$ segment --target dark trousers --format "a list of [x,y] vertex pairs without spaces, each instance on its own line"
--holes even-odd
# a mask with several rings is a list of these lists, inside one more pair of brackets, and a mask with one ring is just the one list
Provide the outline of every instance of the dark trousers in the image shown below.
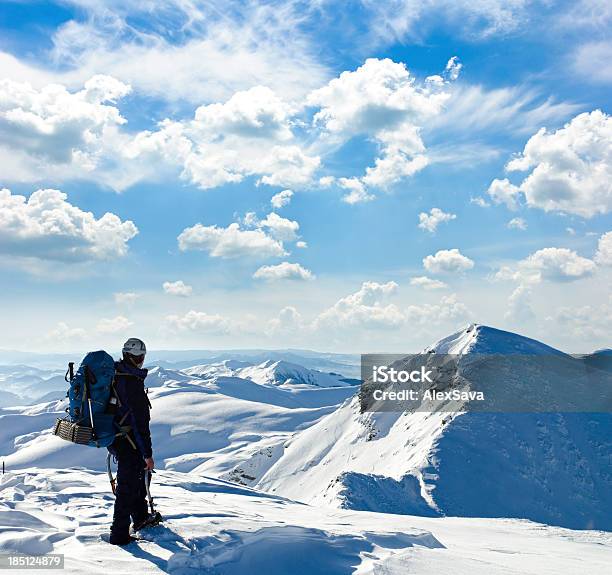
[[130,517],[135,524],[141,521],[147,516],[146,488],[144,482],[145,470],[143,457],[138,450],[134,449],[125,438],[117,438],[108,450],[117,458],[117,482],[113,521],[110,531],[116,536],[121,537],[129,534]]

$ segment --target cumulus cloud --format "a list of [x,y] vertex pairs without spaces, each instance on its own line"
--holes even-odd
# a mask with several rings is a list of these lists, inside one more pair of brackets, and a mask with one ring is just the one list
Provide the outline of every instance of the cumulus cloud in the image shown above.
[[51,84],[37,90],[26,83],[20,83],[8,79],[0,80],[0,144],[8,147],[13,151],[19,151],[54,163],[80,163],[90,168],[96,161],[96,153],[102,148],[105,134],[110,130],[126,122],[119,112],[118,108],[112,104],[130,92],[129,86],[109,76],[97,75],[87,81],[82,90],[70,93],[63,85]]
[[268,235],[260,229],[249,230],[241,229],[239,223],[233,223],[225,228],[214,225],[210,226],[204,226],[200,223],[185,229],[178,237],[179,250],[186,251],[191,250],[206,251],[212,257],[219,257],[225,259],[243,257],[253,257],[257,258],[280,257],[287,255],[282,242]]
[[292,242],[291,241],[296,241],[299,228],[298,222],[284,218],[273,212],[271,212],[262,220],[256,222],[256,226],[259,228],[268,230],[271,236],[280,241]]
[[452,294],[447,296],[443,296],[438,303],[433,304],[411,305],[404,310],[404,320],[412,324],[429,325],[442,323],[446,321],[469,317],[470,313],[466,305],[458,300],[456,294]]
[[442,273],[460,273],[474,268],[474,261],[460,253],[459,249],[455,248],[448,250],[440,250],[433,255],[426,256],[423,260],[423,264],[426,270],[433,274]]
[[185,284],[182,280],[178,280],[170,283],[169,281],[164,282],[162,286],[165,293],[170,295],[182,297],[188,297],[192,295],[193,290],[192,286]]
[[104,318],[98,321],[96,327],[96,331],[102,334],[114,334],[118,333],[123,332],[134,324],[124,316],[119,315],[113,318]]
[[202,188],[212,188],[223,184],[242,181],[246,176],[258,176],[261,183],[278,186],[303,186],[310,182],[320,163],[319,156],[308,156],[300,146],[292,131],[292,109],[271,90],[262,86],[256,86],[246,91],[238,92],[225,102],[209,104],[196,109],[193,119],[177,122],[168,119],[160,123],[157,130],[140,132],[126,150],[127,157],[150,159],[158,157],[182,168],[182,176]]
[[360,179],[354,177],[352,178],[340,178],[336,181],[340,187],[348,191],[349,192],[342,197],[342,201],[349,204],[354,204],[367,202],[376,199],[374,195],[367,192],[366,187]]
[[507,224],[508,229],[513,229],[526,230],[527,228],[527,223],[523,218],[517,217],[516,218],[512,218]]
[[279,313],[278,317],[269,320],[267,326],[267,332],[269,336],[280,335],[293,335],[307,328],[300,313],[292,306],[285,306]]
[[133,305],[140,296],[141,295],[134,292],[117,292],[114,295],[115,304],[116,303],[119,305]]
[[449,286],[447,284],[439,280],[433,279],[426,276],[419,276],[411,278],[410,285],[421,288],[427,290],[434,290],[447,288]]
[[449,221],[456,219],[456,215],[451,213],[447,213],[438,208],[435,207],[430,210],[429,214],[425,212],[421,212],[419,215],[419,222],[418,227],[434,234],[439,224]]
[[[182,251],[193,250],[207,251],[212,257],[231,258],[249,256],[260,258],[275,257],[281,257],[289,254],[284,247],[284,242],[294,242],[298,240],[299,223],[280,216],[274,212],[267,214],[265,218],[259,219],[255,212],[249,212],[238,222],[234,222],[226,228],[215,226],[204,226],[199,223],[192,227],[184,229],[178,238],[179,247]],[[304,242],[298,247],[306,247]]]
[[282,263],[275,265],[262,266],[253,274],[253,278],[258,279],[262,279],[268,281],[274,281],[286,279],[307,281],[312,280],[315,278],[311,271],[303,267],[297,263],[282,262]]
[[598,264],[607,266],[612,265],[612,231],[606,233],[601,236],[598,242],[598,248],[595,256],[595,260]]
[[531,291],[528,286],[522,284],[517,286],[508,299],[508,307],[504,315],[506,319],[518,322],[522,322],[532,320],[535,316],[531,304]]
[[532,254],[522,262],[522,268],[528,273],[533,272],[538,278],[553,281],[573,281],[593,274],[596,266],[593,261],[578,255],[575,251],[564,248],[544,248]]
[[398,285],[391,281],[383,284],[369,281],[363,283],[360,289],[354,293],[342,298],[331,307],[321,313],[314,322],[314,328],[362,327],[371,328],[398,328],[404,321],[403,312],[394,304],[384,304],[385,300],[397,291]]
[[[342,143],[355,136],[365,136],[373,139],[379,144],[380,152],[373,166],[368,167],[364,176],[360,179],[364,185],[372,187],[386,187],[424,168],[427,164],[424,144],[420,135],[420,128],[425,121],[439,112],[449,96],[438,83],[426,82],[419,86],[404,64],[385,59],[368,58],[356,71],[346,71],[323,87],[312,92],[307,99],[308,105],[320,108],[314,115],[314,124],[322,129],[325,137],[332,142]],[[365,197],[365,191],[354,191],[353,197]]]
[[0,251],[13,257],[80,262],[89,260],[106,259],[124,256],[128,250],[128,243],[139,231],[132,221],[123,221],[115,214],[107,213],[98,219],[90,212],[86,212],[68,202],[66,194],[58,190],[46,189],[36,191],[28,198],[18,195],[14,195],[7,189],[1,189],[0,194]]
[[528,206],[550,211],[556,211],[573,214],[589,218],[599,214],[609,213],[612,209],[612,118],[598,109],[589,113],[579,114],[562,128],[553,132],[541,128],[527,143],[522,153],[510,161],[505,168],[509,171],[531,172],[516,186],[507,179],[493,180],[488,192],[495,201],[506,203],[510,208],[517,206],[519,195],[523,195]]
[[502,179],[494,179],[491,183],[487,191],[488,194],[496,204],[505,204],[510,210],[516,210],[519,206],[520,189],[514,185],[506,178]]
[[292,190],[287,189],[280,192],[274,195],[271,199],[271,204],[273,208],[280,209],[290,204],[291,199],[294,194]]
[[540,249],[519,262],[514,266],[504,266],[497,273],[495,277],[500,280],[512,280],[527,284],[539,283],[544,280],[556,282],[566,282],[578,280],[593,274],[596,269],[596,264],[591,260],[578,255],[575,251],[565,248],[551,248]]
[[193,310],[191,310],[183,315],[167,315],[166,322],[171,329],[175,329],[179,331],[189,331],[203,333],[223,335],[229,333],[231,326],[230,320],[218,314],[210,314]]
[[342,197],[342,201],[348,204],[358,204],[371,201],[377,197],[368,192],[362,181],[358,178],[338,178],[337,185],[349,192]]

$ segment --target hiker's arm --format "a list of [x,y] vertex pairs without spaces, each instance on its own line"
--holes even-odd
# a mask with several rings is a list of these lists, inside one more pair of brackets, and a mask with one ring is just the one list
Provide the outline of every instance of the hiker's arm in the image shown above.
[[127,401],[127,405],[130,411],[130,422],[138,448],[145,459],[152,458],[152,448],[150,431],[149,426],[149,411],[143,389],[129,381],[124,387]]

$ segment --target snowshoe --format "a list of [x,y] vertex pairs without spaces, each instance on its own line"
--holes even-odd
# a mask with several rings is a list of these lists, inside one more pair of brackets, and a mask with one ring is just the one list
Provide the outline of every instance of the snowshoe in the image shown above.
[[142,529],[149,527],[155,526],[162,522],[163,522],[163,518],[160,513],[156,511],[155,513],[151,513],[146,517],[142,520],[135,523],[134,522],[133,529],[134,532],[140,531]]

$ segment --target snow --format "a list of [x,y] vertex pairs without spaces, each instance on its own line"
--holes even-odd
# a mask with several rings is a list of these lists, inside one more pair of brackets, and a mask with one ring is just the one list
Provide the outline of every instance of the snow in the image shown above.
[[[261,489],[312,504],[400,513],[425,513],[478,517],[517,517],[578,529],[612,529],[612,413],[499,413],[449,412],[443,402],[430,411],[361,413],[358,398],[353,398],[309,428],[298,433],[286,447],[284,453],[255,485]],[[464,365],[469,365],[470,357],[477,354],[559,354],[571,362],[579,361],[534,340],[483,326],[473,325],[434,344],[424,352],[453,353],[465,358]],[[496,384],[533,392],[538,382],[515,374],[515,381],[505,374]]]
[[[0,455],[9,472],[0,478],[0,552],[65,553],[67,573],[167,573],[366,574],[598,574],[608,573],[612,558],[612,415],[608,413],[487,413],[449,411],[446,402],[433,402],[429,411],[361,413],[354,380],[313,367],[336,361],[334,357],[307,355],[308,367],[294,362],[291,354],[216,356],[206,362],[196,358],[192,365],[164,363],[151,369],[147,382],[152,407],[152,432],[157,469],[152,492],[166,523],[147,532],[144,540],[120,549],[107,544],[113,501],[105,471],[105,451],[73,445],[54,437],[50,431],[56,417],[62,417],[67,403],[60,399],[28,405],[28,401],[0,408]],[[558,355],[570,365],[587,364],[609,370],[608,351],[574,358],[534,340],[480,325],[470,325],[423,350],[425,354],[458,353],[464,369],[480,354]],[[0,368],[0,392],[22,394],[19,390],[64,375],[51,365],[38,369],[14,365]],[[504,372],[498,384],[530,387],[529,378],[512,379]]]
[[304,385],[320,387],[332,387],[356,385],[360,385],[360,380],[347,378],[334,372],[325,373],[315,369],[309,369],[297,364],[282,360],[268,360],[256,365],[247,362],[234,360],[225,360],[221,362],[196,366],[183,370],[185,374],[207,378],[226,376],[234,376],[249,380],[262,385]]
[[272,575],[302,573],[327,575],[351,573],[360,574],[493,574],[516,575],[577,574],[604,575],[612,560],[612,534],[593,531],[578,532],[515,520],[417,517],[313,507],[193,473],[166,471],[156,472],[152,489],[157,506],[165,519],[164,523],[141,533],[145,539],[120,549],[107,544],[113,501],[105,474],[80,469],[50,470],[33,468],[7,474],[0,481],[0,548],[3,552],[64,553],[67,573],[105,574],[110,573],[211,573],[222,575],[261,573]]
[[[355,388],[344,384],[339,387],[325,387],[313,385],[261,384],[240,377],[219,375],[219,364],[184,371],[154,367],[146,380],[152,407],[152,431],[155,455],[158,465],[170,469],[208,473],[217,476],[229,477],[246,484],[251,484],[262,475],[279,454],[283,444],[297,431],[305,428],[331,412],[348,397],[355,393]],[[0,410],[0,454],[9,469],[33,466],[60,468],[74,464],[101,471],[105,463],[98,452],[65,442],[50,433],[56,418],[64,416],[66,401],[56,401],[29,407],[11,407]],[[229,369],[244,367],[228,362],[223,363]]]

